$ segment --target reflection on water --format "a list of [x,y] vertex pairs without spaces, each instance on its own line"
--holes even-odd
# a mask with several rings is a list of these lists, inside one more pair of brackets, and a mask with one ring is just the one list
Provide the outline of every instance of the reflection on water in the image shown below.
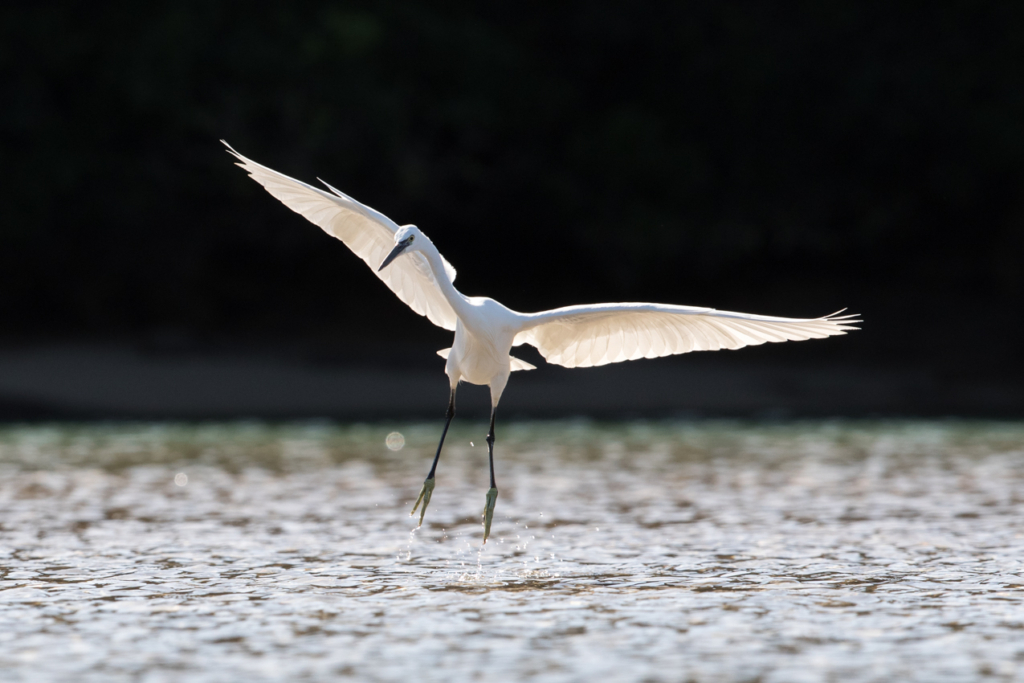
[[[631,424],[526,423],[499,428],[496,460],[500,493],[491,540],[483,549],[480,517],[488,484],[483,425],[453,427],[438,473],[438,484],[422,530],[407,516],[429,464],[440,425],[24,427],[0,429],[0,680],[135,681],[319,680],[344,676],[374,680],[882,681],[1013,680],[1024,673],[1024,426],[1001,424],[845,423],[762,426],[727,423]],[[390,451],[385,439],[399,431],[405,448]]]

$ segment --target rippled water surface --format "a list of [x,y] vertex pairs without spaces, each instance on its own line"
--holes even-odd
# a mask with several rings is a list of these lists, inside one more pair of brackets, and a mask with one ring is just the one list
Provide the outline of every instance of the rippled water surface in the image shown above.
[[482,548],[481,512],[488,484],[483,425],[461,425],[451,431],[425,525],[418,531],[408,515],[432,456],[440,425],[12,427],[0,430],[0,680],[131,681],[325,680],[758,681],[1015,680],[1024,676],[1024,426],[1011,424],[841,423],[762,426],[733,423],[524,423],[499,426],[496,456],[500,492],[492,539]]

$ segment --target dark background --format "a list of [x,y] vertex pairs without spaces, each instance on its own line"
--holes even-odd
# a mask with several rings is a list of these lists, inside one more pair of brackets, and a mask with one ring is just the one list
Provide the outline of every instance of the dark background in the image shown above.
[[[450,336],[407,310],[345,247],[285,208],[231,164],[220,137],[254,160],[303,180],[323,179],[402,223],[419,224],[460,272],[456,286],[526,312],[575,303],[645,300],[808,318],[846,307],[864,316],[863,331],[837,339],[625,364],[639,367],[516,374],[525,391],[570,382],[563,401],[515,404],[523,414],[782,414],[1021,416],[1024,412],[1024,38],[1024,5],[1010,2],[764,3],[473,3],[469,2],[193,3],[7,3],[0,10],[0,141],[0,417],[386,417],[389,398],[349,410],[336,403],[193,404],[200,363],[282,367],[336,378],[342,395],[348,370],[436,374],[439,413],[447,390],[434,350],[450,345]],[[117,374],[140,376],[131,363],[158,364],[174,378],[178,403],[141,408],[119,400]],[[733,375],[760,372],[769,379],[702,402]],[[666,394],[653,404],[624,398],[646,388]],[[601,405],[576,400],[592,390],[610,397]],[[685,386],[688,371],[705,378],[701,387]],[[390,414],[416,414],[422,408],[404,403]]]

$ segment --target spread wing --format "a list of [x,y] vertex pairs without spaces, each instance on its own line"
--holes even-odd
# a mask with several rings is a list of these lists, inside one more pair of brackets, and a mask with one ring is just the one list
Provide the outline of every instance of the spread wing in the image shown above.
[[839,316],[841,312],[820,318],[804,319],[765,316],[694,307],[641,303],[618,303],[567,307],[530,315],[523,328],[515,337],[513,345],[528,344],[534,345],[548,362],[568,367],[587,367],[642,358],[650,358],[706,350],[733,349],[770,342],[795,341],[844,334],[860,321],[853,315]]
[[[454,330],[456,325],[456,314],[442,293],[424,256],[418,253],[410,253],[397,260],[381,272],[376,269],[394,246],[394,233],[400,228],[397,224],[379,212],[358,202],[325,183],[330,193],[279,173],[244,157],[222,141],[239,161],[238,165],[244,169],[273,196],[287,206],[344,243],[405,303],[417,313],[425,316],[433,323],[445,329]],[[443,261],[449,278],[454,281],[456,272],[448,262]]]

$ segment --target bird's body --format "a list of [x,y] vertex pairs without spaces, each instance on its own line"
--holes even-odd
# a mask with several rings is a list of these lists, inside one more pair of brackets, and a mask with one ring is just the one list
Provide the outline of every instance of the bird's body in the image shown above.
[[[510,352],[519,316],[492,299],[478,299],[469,303],[470,314],[460,318],[451,349],[447,357],[445,371],[453,385],[462,380],[473,384],[490,386],[498,398],[510,375],[512,359]],[[488,322],[502,321],[501,326],[490,326]]]
[[858,322],[853,315],[834,315],[808,319],[782,318],[666,304],[626,303],[573,306],[536,313],[518,313],[487,297],[467,297],[454,288],[455,270],[416,225],[399,226],[383,215],[325,184],[329,192],[292,179],[239,155],[229,147],[241,167],[280,201],[339,239],[368,264],[402,301],[437,325],[455,332],[452,348],[438,352],[445,357],[451,392],[445,426],[433,464],[413,512],[422,502],[421,523],[434,486],[434,475],[447,430],[454,413],[456,388],[460,381],[489,386],[492,406],[490,429],[487,438],[491,468],[491,485],[484,514],[485,542],[489,532],[497,493],[493,466],[494,414],[511,372],[535,367],[511,355],[512,347],[527,343],[536,347],[547,362],[570,367],[582,367],[703,350],[732,349],[769,342],[811,339],[843,334]]

